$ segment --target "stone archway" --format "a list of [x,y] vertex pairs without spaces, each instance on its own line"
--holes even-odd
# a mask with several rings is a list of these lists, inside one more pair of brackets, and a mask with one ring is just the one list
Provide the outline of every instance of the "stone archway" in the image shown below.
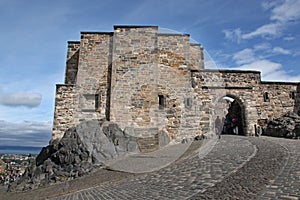
[[[227,94],[226,95],[220,98],[219,101],[219,108],[221,108],[219,111],[218,115],[226,121],[226,120],[228,117],[231,121],[234,117],[235,118],[237,119],[238,131],[239,135],[247,135],[247,127],[245,113],[245,107],[242,101],[237,97],[233,95]],[[225,134],[233,134],[232,130],[229,127],[228,129],[229,123]]]

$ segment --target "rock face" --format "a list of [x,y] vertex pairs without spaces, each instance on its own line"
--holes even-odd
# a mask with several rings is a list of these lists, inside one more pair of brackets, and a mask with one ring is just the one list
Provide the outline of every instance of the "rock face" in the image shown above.
[[300,116],[292,112],[288,112],[281,117],[273,120],[274,121],[269,121],[266,129],[264,133],[264,135],[271,136],[279,137],[292,138],[300,138]]
[[36,163],[27,169],[22,180],[11,187],[11,191],[17,191],[37,188],[44,185],[76,178],[87,174],[97,167],[102,165],[109,160],[126,154],[130,152],[138,152],[138,146],[135,137],[127,135],[119,128],[117,124],[101,120],[93,120],[84,122],[66,131],[63,137],[60,141],[52,141],[51,144],[43,148],[38,156],[37,155]]

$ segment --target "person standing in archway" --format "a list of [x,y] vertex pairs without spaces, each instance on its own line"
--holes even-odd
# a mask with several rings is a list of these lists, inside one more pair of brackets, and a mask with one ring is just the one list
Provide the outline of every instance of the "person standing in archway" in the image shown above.
[[219,116],[217,116],[217,118],[215,120],[215,125],[216,133],[220,139],[221,136],[222,124],[221,120]]
[[235,116],[232,120],[232,124],[233,132],[234,134],[238,135],[238,120]]

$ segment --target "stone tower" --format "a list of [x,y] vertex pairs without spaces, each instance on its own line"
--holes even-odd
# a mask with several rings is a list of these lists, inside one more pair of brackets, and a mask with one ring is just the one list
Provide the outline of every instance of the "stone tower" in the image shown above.
[[[191,44],[189,34],[168,34],[158,33],[158,26],[114,26],[114,32],[81,32],[81,40],[68,42],[67,64],[64,84],[57,84],[53,134],[53,139],[61,138],[65,130],[79,123],[83,120],[87,120],[104,118],[118,122],[121,128],[133,128],[145,130],[153,130],[153,128],[167,128],[172,132],[174,137],[179,124],[178,119],[185,108],[180,108],[181,104],[185,101],[184,96],[191,91],[191,70],[203,69],[203,48],[198,44]],[[171,113],[166,117],[166,108],[171,108]],[[166,127],[166,123],[171,126]]]

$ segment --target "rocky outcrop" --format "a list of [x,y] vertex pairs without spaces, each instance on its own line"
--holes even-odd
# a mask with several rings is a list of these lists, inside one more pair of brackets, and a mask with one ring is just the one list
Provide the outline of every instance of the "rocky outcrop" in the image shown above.
[[139,151],[137,143],[137,138],[126,134],[119,128],[117,124],[101,120],[94,120],[83,122],[77,126],[66,131],[63,137],[60,141],[52,141],[51,144],[43,148],[36,159],[36,163],[26,170],[22,180],[11,187],[11,191],[16,191],[32,189],[53,183],[60,182],[82,176],[89,173],[109,160],[126,154],[131,152],[135,152]]
[[288,112],[281,117],[268,122],[267,127],[264,132],[264,135],[277,137],[292,138],[300,138],[300,116],[292,112]]

